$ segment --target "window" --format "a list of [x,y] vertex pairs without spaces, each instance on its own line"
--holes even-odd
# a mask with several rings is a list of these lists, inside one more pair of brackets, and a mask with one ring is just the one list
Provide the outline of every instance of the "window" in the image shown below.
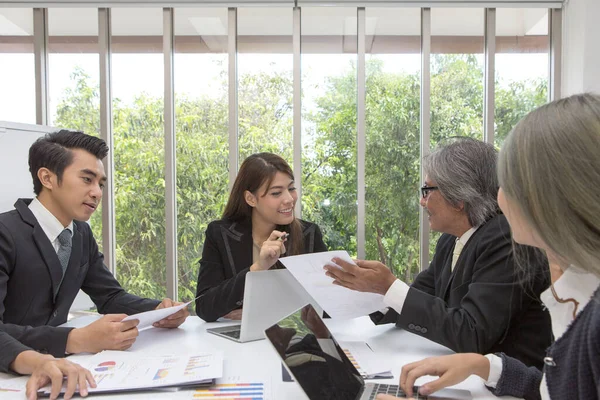
[[432,148],[441,140],[454,136],[468,136],[479,140],[483,140],[483,102],[484,50],[484,9],[460,8],[436,8],[431,10],[431,130],[430,136]]
[[357,82],[356,78],[357,46],[357,8],[324,8],[302,8],[302,88],[303,92],[302,129],[302,202],[303,218],[318,224],[323,232],[326,245],[331,249],[345,249],[355,256],[357,252],[357,185],[356,154]]
[[178,271],[180,300],[186,301],[195,297],[199,264],[207,225],[213,220],[221,218],[228,196],[228,153],[229,149],[228,118],[228,50],[227,45],[228,21],[226,8],[177,8],[175,12],[174,26],[175,34],[175,54],[174,67],[177,153]]
[[0,8],[0,94],[0,120],[15,122],[36,124],[35,72],[33,36],[33,10],[26,8]]
[[115,195],[117,278],[124,288],[135,294],[152,298],[163,298],[166,294],[166,275],[164,159],[164,127],[163,123],[164,61],[162,50],[162,8],[114,8],[112,12],[112,68],[114,155],[115,163]]
[[237,15],[238,29],[238,83],[239,159],[240,163],[251,154],[268,151],[282,156],[291,166],[293,162],[292,157],[292,135],[293,113],[292,105],[293,89],[292,77],[293,63],[292,45],[293,17],[292,8],[240,8]]
[[495,64],[496,76],[495,99],[495,145],[500,147],[504,139],[517,122],[529,112],[548,101],[548,68],[549,62],[548,13],[548,9],[535,9],[520,8],[516,9],[496,9],[496,57]]
[[379,260],[391,268],[398,275],[410,283],[413,273],[419,271],[419,199],[417,192],[420,182],[419,160],[420,156],[420,9],[400,8],[366,8],[366,17],[366,178],[366,258]]

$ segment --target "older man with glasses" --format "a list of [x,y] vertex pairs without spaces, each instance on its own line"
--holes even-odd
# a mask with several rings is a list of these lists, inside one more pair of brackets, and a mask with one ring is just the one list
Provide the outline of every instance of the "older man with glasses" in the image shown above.
[[[428,268],[420,273],[410,286],[395,277],[388,267],[379,262],[357,260],[356,266],[337,259],[332,260],[343,269],[326,266],[327,274],[335,279],[334,283],[354,290],[384,294],[384,302],[390,308],[370,315],[375,324],[396,323],[397,326],[441,344],[457,352],[475,352],[484,354],[502,352],[520,360],[529,366],[542,367],[544,351],[552,342],[551,324],[548,313],[542,306],[538,295],[550,285],[546,257],[529,247],[516,245],[512,242],[509,224],[497,205],[498,183],[496,169],[497,152],[492,145],[468,138],[458,138],[436,149],[423,160],[426,177],[421,193],[420,203],[427,213],[431,230],[443,233],[437,243],[435,254]],[[524,260],[533,266],[527,277],[515,259]]]

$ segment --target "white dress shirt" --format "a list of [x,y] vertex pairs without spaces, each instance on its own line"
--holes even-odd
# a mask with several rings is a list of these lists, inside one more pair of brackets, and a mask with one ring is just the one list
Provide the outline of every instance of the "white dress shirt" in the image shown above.
[[[384,299],[384,304],[387,306],[392,308],[400,314],[409,291],[410,286],[397,278],[386,293]],[[472,227],[467,231],[458,239],[464,247],[468,241],[478,228],[479,227]],[[379,311],[385,314],[389,309],[389,308]]]
[[[580,313],[585,307],[600,284],[600,278],[575,266],[570,266],[554,284],[554,288],[558,297],[562,299],[574,298],[579,304],[577,308],[576,315]],[[553,297],[550,287],[539,296],[549,312],[551,317],[553,334],[557,341],[566,331],[573,320],[573,313],[575,305],[572,302],[560,303]],[[502,372],[502,359],[494,354],[489,354],[485,356],[490,362],[490,373],[488,379],[485,384],[490,387],[496,387],[498,381]],[[540,392],[542,400],[549,400],[550,398],[544,374],[540,387]]]
[[60,245],[58,237],[63,230],[68,228],[73,234],[73,222],[71,221],[69,225],[65,227],[62,224],[36,197],[30,204],[29,208],[53,246],[57,253]]

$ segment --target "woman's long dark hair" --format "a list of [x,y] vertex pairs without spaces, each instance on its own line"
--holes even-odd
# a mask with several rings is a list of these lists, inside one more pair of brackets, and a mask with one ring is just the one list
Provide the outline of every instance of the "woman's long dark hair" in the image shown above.
[[[290,167],[284,159],[276,154],[268,153],[258,153],[252,155],[245,159],[240,168],[227,202],[222,218],[237,221],[251,218],[253,208],[247,204],[244,194],[246,190],[257,196],[265,196],[268,192],[260,193],[256,193],[263,184],[267,183],[266,188],[270,186],[277,172],[285,173],[294,181],[294,176]],[[288,246],[286,246],[286,255],[293,255],[302,254],[304,247],[302,229],[301,223],[295,218],[289,225],[277,226],[276,230],[281,230],[289,233]]]

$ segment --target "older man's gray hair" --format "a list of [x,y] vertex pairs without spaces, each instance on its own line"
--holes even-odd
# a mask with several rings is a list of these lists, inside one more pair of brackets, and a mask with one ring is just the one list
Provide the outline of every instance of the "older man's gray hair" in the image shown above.
[[431,179],[435,181],[440,193],[451,205],[456,206],[462,201],[470,224],[475,227],[482,224],[498,212],[497,196],[498,190],[498,182],[496,166],[497,160],[497,152],[493,145],[469,138],[455,138],[450,143],[439,146],[431,153],[424,158],[423,162],[425,174]]

